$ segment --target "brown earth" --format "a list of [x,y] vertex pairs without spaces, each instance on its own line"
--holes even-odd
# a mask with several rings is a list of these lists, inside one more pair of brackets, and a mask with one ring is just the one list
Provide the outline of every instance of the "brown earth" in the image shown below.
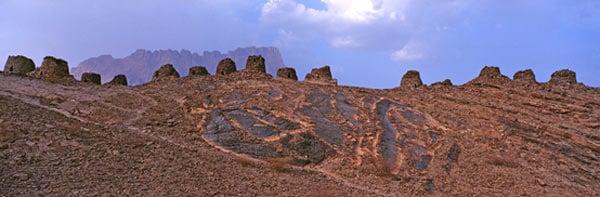
[[225,76],[189,77],[158,81],[138,86],[97,86],[86,83],[53,83],[25,77],[0,75],[0,196],[132,195],[253,196],[494,196],[600,196],[600,89],[576,83],[558,84],[539,83],[527,86],[499,77],[502,83],[488,83],[484,80],[499,80],[495,71],[473,83],[440,88],[426,87],[410,90],[398,88],[383,90],[325,85],[273,78],[261,73],[235,72]]

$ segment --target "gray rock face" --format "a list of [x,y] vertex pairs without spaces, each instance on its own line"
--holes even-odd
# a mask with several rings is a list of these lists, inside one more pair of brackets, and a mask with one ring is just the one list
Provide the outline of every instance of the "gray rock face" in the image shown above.
[[180,76],[178,72],[175,69],[172,64],[166,64],[161,67],[161,68],[154,72],[152,79],[152,81],[154,81],[165,78],[179,78]]
[[11,74],[24,75],[30,72],[35,70],[35,66],[34,62],[30,59],[24,56],[20,55],[16,56],[9,56],[6,62],[4,69],[4,74],[7,75]]
[[562,69],[564,70],[559,70],[554,72],[551,76],[551,78],[549,82],[550,84],[563,85],[576,84],[577,82],[576,78],[576,74],[575,72],[568,69]]
[[317,135],[324,140],[329,143],[334,144],[341,146],[345,143],[345,139],[341,127],[333,122],[326,116],[332,113],[333,108],[330,96],[320,89],[313,89],[307,97],[305,102],[309,104],[297,110],[310,118],[311,118],[315,125],[314,130]]
[[194,66],[189,69],[189,76],[206,76],[211,74],[207,71],[206,67],[202,66]]
[[249,55],[246,64],[246,66],[244,70],[252,72],[262,73],[266,73],[265,59],[260,55],[251,55],[250,57]]
[[300,164],[309,163],[318,164],[328,156],[333,154],[336,152],[326,144],[322,142],[316,137],[312,135],[305,133],[301,133],[294,135],[288,135],[281,139],[283,146],[296,154],[304,156],[303,160],[306,160]]
[[53,82],[57,82],[66,81],[74,78],[69,74],[69,70],[68,63],[64,60],[50,56],[46,56],[43,61],[41,67],[35,71],[34,76],[41,79]]
[[410,70],[406,72],[402,78],[401,83],[401,88],[406,89],[414,89],[419,87],[423,85],[419,72],[414,70]]
[[227,75],[236,72],[237,70],[235,62],[230,58],[225,58],[218,63],[217,69],[215,75]]
[[83,73],[81,77],[81,81],[84,82],[100,85],[101,83],[101,76],[99,74],[95,73],[85,72],[87,73]]
[[297,81],[298,79],[296,72],[294,68],[284,67],[285,68],[280,68],[277,72],[277,78],[289,79]]
[[535,76],[532,70],[531,69],[527,69],[525,70],[521,70],[515,73],[513,77],[513,79],[515,82],[532,83],[537,83]]
[[305,81],[310,82],[325,84],[332,84],[337,85],[337,80],[332,78],[331,69],[330,71],[330,66],[327,65],[320,68],[316,68],[312,69],[310,73],[308,73],[305,77]]
[[444,166],[445,170],[448,172],[450,172],[454,166],[458,163],[459,156],[461,152],[461,149],[459,145],[455,143],[451,145],[448,151],[446,158],[447,162]]
[[128,84],[128,82],[126,76],[122,74],[118,74],[120,75],[117,75],[109,82],[106,84],[113,85],[122,85],[127,86]]

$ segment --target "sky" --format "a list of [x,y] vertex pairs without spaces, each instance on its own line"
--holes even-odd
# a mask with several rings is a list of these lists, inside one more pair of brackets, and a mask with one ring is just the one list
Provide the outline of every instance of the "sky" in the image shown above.
[[567,68],[576,72],[578,81],[600,88],[600,1],[592,0],[356,0],[126,0],[83,1],[79,0],[0,0],[0,58],[20,54],[32,58],[38,66],[44,56],[50,55],[65,59],[72,68],[87,58],[108,54],[123,58],[138,49],[158,50],[163,49],[185,49],[197,52],[217,50],[224,52],[240,47],[255,46],[275,46],[280,48],[286,66],[296,68],[301,79],[312,68],[330,64],[334,78],[343,85],[377,88],[391,88],[399,86],[402,75],[409,70],[419,70],[424,82],[428,84],[450,78],[456,84],[462,84],[476,77],[483,66],[498,66],[503,74],[511,77],[516,71],[531,68],[540,82],[548,81],[553,71]]

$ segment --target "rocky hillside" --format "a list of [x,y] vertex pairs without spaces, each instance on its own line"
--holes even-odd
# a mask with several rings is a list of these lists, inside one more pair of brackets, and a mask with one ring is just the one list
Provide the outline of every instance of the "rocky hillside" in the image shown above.
[[173,50],[164,50],[152,51],[140,49],[128,56],[123,58],[115,58],[110,55],[102,55],[98,57],[87,59],[71,70],[75,77],[79,77],[85,72],[93,72],[102,75],[103,84],[117,75],[124,74],[128,79],[130,84],[135,85],[145,83],[151,80],[152,73],[161,66],[165,64],[172,64],[178,72],[184,75],[188,75],[188,69],[193,66],[205,66],[210,72],[214,74],[218,62],[227,57],[232,58],[239,68],[243,68],[249,55],[261,55],[265,58],[267,67],[267,72],[273,74],[281,67],[285,65],[278,48],[272,47],[246,47],[223,53],[217,51],[205,52],[200,54],[186,50],[177,51]]
[[295,81],[289,69],[274,78],[258,69],[233,72],[214,76],[191,76],[180,78],[175,74],[157,75],[152,82],[138,86],[101,85],[72,81],[53,83],[42,80],[10,75],[0,77],[0,196],[124,195],[267,196],[594,196],[600,196],[600,89],[577,83],[575,73],[568,70],[556,71],[549,82],[539,83],[531,70],[520,71],[511,78],[503,75],[497,67],[485,67],[479,76],[466,84],[454,85],[448,80],[427,86],[420,79],[418,71],[408,71],[398,88],[384,90],[339,86],[333,83],[327,66],[313,71],[313,81]]

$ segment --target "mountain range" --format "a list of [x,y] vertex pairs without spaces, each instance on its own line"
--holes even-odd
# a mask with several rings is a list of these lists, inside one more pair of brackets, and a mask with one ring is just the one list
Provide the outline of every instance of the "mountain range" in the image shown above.
[[262,55],[265,59],[267,72],[272,74],[276,73],[277,69],[285,66],[282,56],[278,48],[274,47],[253,47],[238,48],[225,54],[218,51],[205,51],[201,54],[184,49],[179,51],[173,50],[158,50],[152,51],[143,49],[139,49],[128,56],[121,58],[116,58],[111,55],[102,55],[85,60],[72,69],[71,73],[78,78],[85,72],[94,72],[101,75],[103,83],[107,82],[115,76],[121,74],[125,74],[130,84],[135,85],[144,83],[150,81],[153,72],[161,66],[165,64],[172,64],[175,68],[182,76],[186,76],[190,67],[195,66],[205,66],[209,72],[214,73],[217,63],[221,60],[228,57],[234,60],[238,69],[245,68],[246,58],[250,55]]

